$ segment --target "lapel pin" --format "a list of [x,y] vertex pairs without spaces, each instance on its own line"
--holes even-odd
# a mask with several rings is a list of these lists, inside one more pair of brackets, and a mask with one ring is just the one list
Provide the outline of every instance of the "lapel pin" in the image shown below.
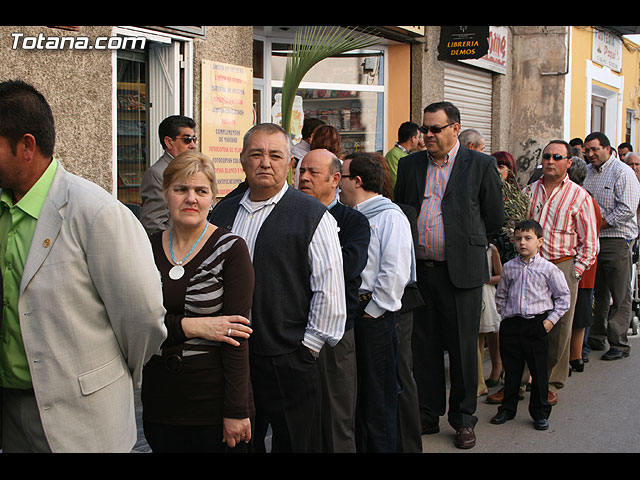
[[48,248],[51,244],[51,242],[50,238],[46,238],[43,242],[43,247]]

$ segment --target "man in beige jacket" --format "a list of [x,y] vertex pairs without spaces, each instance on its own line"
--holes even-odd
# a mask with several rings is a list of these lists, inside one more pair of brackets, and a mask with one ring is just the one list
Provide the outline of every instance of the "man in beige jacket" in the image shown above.
[[154,263],[150,244],[142,226],[128,209],[99,186],[67,172],[53,157],[55,134],[53,116],[45,98],[30,85],[19,81],[0,82],[0,269],[3,303],[0,313],[0,364],[2,448],[4,452],[129,452],[137,439],[133,393],[134,386],[140,386],[142,366],[159,348],[166,335],[160,278]]

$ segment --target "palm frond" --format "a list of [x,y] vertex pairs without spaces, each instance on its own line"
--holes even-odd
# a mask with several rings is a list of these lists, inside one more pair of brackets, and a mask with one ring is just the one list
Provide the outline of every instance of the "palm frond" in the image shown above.
[[504,211],[506,221],[503,227],[503,231],[512,241],[515,227],[520,221],[531,218],[530,209],[531,202],[529,194],[525,190],[521,190],[517,182],[503,181]]
[[376,39],[364,33],[360,33],[335,26],[304,26],[296,34],[292,45],[292,49],[287,58],[281,99],[282,117],[282,126],[290,135],[291,131],[291,121],[295,96],[302,79],[311,68],[324,59],[354,50],[365,48],[377,43]]

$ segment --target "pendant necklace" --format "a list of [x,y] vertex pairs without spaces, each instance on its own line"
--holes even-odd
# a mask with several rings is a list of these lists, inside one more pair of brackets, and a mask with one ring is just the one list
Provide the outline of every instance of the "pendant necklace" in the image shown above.
[[204,235],[207,230],[209,222],[206,222],[205,228],[191,248],[185,257],[180,261],[176,261],[173,250],[173,245],[172,240],[173,228],[170,232],[170,253],[172,261],[176,264],[171,268],[169,272],[169,276],[172,280],[176,280],[180,279],[184,275],[185,271],[182,265],[185,261],[190,255],[193,251]]

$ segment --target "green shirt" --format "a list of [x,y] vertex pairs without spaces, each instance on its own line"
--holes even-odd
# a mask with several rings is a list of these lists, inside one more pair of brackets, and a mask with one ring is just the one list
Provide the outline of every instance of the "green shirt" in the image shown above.
[[385,156],[388,164],[392,180],[392,185],[395,187],[397,176],[397,172],[399,159],[407,155],[409,153],[397,144],[393,148],[388,151]]
[[38,218],[57,169],[57,162],[54,158],[44,173],[27,193],[14,205],[12,191],[4,189],[0,195],[0,269],[2,273],[3,291],[3,305],[2,326],[0,332],[0,383],[3,387],[24,389],[31,388],[32,382],[21,334],[18,310],[18,304],[21,279]]

